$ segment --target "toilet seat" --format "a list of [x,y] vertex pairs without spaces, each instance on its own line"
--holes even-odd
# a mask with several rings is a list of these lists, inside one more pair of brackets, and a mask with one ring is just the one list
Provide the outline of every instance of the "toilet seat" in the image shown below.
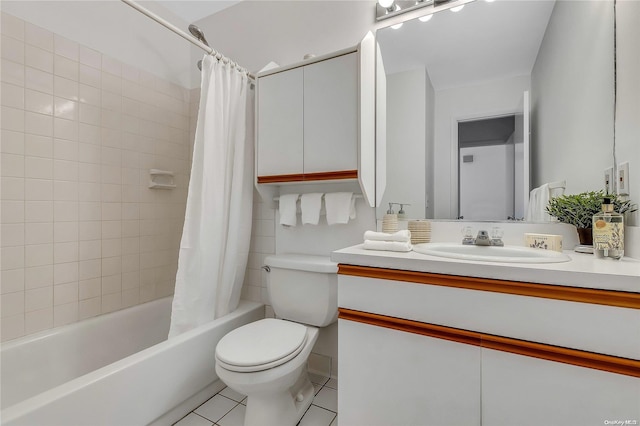
[[307,329],[304,325],[288,321],[269,318],[254,322],[238,328],[225,335],[219,342],[216,348],[216,359],[220,366],[230,371],[243,372],[255,372],[270,369],[286,363],[301,352],[307,340]]

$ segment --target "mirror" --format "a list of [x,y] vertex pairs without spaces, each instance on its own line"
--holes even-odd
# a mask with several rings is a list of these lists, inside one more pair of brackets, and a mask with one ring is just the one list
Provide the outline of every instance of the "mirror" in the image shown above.
[[[553,184],[555,193],[573,193],[599,189],[603,186],[602,173],[612,162],[614,86],[613,1],[530,0],[485,2],[479,0],[468,4],[460,12],[440,11],[425,23],[417,19],[405,22],[400,29],[384,28],[376,32],[382,58],[377,73],[386,76],[386,151],[387,183],[376,217],[381,218],[389,208],[388,203],[403,203],[407,218],[494,220],[523,219],[531,190],[544,184]],[[515,115],[514,133],[519,128],[525,139],[529,136],[530,148],[508,143],[511,134],[495,137],[488,132],[469,135],[467,125],[482,119],[494,120]],[[497,157],[512,156],[511,163],[485,166],[485,174],[469,174],[465,166],[478,165],[483,156],[495,161]],[[496,208],[497,201],[490,197],[497,192],[505,192],[507,208]],[[500,175],[487,177],[486,170],[500,171]],[[514,152],[529,153],[530,158],[513,156]],[[467,152],[471,147],[478,152]]]

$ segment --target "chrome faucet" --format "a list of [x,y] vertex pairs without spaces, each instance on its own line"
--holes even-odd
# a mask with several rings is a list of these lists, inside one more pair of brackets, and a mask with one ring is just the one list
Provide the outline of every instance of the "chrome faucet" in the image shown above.
[[474,239],[470,226],[463,229],[463,235],[462,245],[492,246],[505,246],[502,240],[503,232],[499,227],[492,228],[492,233],[490,238],[488,231],[484,230],[480,230]]

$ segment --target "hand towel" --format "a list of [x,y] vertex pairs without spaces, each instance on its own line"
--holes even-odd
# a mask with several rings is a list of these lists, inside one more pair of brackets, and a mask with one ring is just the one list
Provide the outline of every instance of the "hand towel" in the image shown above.
[[355,210],[355,199],[352,192],[340,192],[336,193],[329,193],[325,194],[325,205],[327,222],[329,225],[338,224],[347,224],[350,219],[355,219],[356,215]]
[[280,224],[286,226],[295,227],[297,222],[297,204],[298,194],[286,194],[286,195],[280,195],[279,202]]
[[391,251],[400,252],[407,252],[412,250],[412,246],[410,242],[389,241],[385,241],[365,240],[363,246],[364,249],[371,250]]
[[394,233],[387,233],[371,231],[366,231],[364,234],[364,240],[381,241],[388,241],[407,242],[411,240],[411,234],[409,230],[401,230]]
[[318,225],[321,207],[323,193],[309,193],[307,194],[302,194],[300,203],[301,205],[301,221],[303,225],[307,224]]
[[550,196],[549,184],[544,184],[539,187],[533,189],[530,193],[530,197],[526,215],[525,217],[526,221],[537,222],[547,222],[552,220],[551,216],[546,212],[546,208],[549,202]]

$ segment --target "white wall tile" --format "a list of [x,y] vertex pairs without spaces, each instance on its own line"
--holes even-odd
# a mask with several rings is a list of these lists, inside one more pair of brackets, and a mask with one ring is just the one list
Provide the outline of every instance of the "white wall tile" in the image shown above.
[[[119,259],[122,253],[122,247],[121,249],[122,242],[120,238],[114,238],[110,239],[102,239],[102,251],[103,261],[106,261],[108,259],[118,259],[118,263],[120,263]],[[103,270],[103,275],[109,275],[116,272],[106,273]],[[121,270],[118,268],[117,273]]]
[[121,309],[122,305],[122,295],[121,291],[116,293],[107,294],[102,296],[102,313],[112,312],[116,310]]
[[65,242],[78,241],[79,233],[79,227],[78,223],[74,221],[68,222],[54,222],[54,242]]
[[79,291],[78,282],[71,282],[54,286],[53,298],[53,302],[54,306],[61,305],[73,302],[77,302],[78,300]]
[[[76,141],[60,139],[53,139],[53,158],[60,160],[66,160],[70,162],[77,162],[79,155],[79,143]],[[78,166],[76,165],[76,171]]]
[[45,72],[41,70],[26,66],[25,69],[25,86],[26,88],[50,94],[54,94],[54,75],[50,73]]
[[54,128],[54,132],[53,134],[55,138],[76,141],[78,140],[78,123],[75,121],[56,117],[53,124]]
[[79,303],[76,301],[73,302],[56,306],[55,305],[53,309],[54,321],[54,327],[57,327],[68,324],[78,321],[79,315]]
[[78,316],[80,320],[96,316],[101,314],[101,308],[102,304],[101,301],[101,297],[96,297],[88,299],[82,300],[79,303],[79,312]]
[[78,101],[79,97],[79,86],[77,81],[70,80],[59,76],[54,76],[54,89],[53,94],[58,97],[65,98],[74,101]]
[[18,85],[24,87],[25,83],[25,68],[23,64],[19,63],[3,58],[1,62],[2,73],[1,78],[2,82]]
[[102,247],[101,240],[91,240],[87,241],[79,241],[79,260],[101,259],[102,253],[101,249]]
[[101,277],[101,262],[100,258],[95,260],[87,260],[79,262],[79,281],[86,280],[93,278],[97,278]]
[[25,222],[29,223],[32,222],[53,222],[54,216],[53,201],[25,201]]
[[1,194],[2,200],[25,200],[25,185],[24,178],[8,177],[1,177],[1,184],[2,190]]
[[79,84],[79,92],[80,94],[79,99],[81,103],[88,104],[94,106],[99,106],[102,104],[101,99],[101,90],[93,86],[85,84]]
[[102,223],[99,221],[80,221],[79,224],[79,240],[82,241],[96,240],[100,240],[102,235]]
[[19,40],[9,37],[2,37],[1,46],[1,54],[2,58],[15,62],[22,64],[24,64],[25,58],[25,45],[23,41]]
[[25,291],[25,312],[29,312],[44,309],[53,306],[53,286],[48,286],[46,287],[38,288]]
[[54,33],[54,52],[57,54],[77,62],[79,58],[79,48],[78,44],[74,41],[65,38]]
[[[54,200],[59,201],[78,201],[79,195],[78,182],[69,181],[65,181],[56,180],[54,183]],[[76,219],[77,217],[77,209],[76,211]],[[77,208],[77,202],[76,205]]]
[[25,137],[24,133],[7,130],[1,130],[0,138],[2,142],[0,145],[0,152],[5,153],[24,155],[25,151]]
[[17,315],[25,312],[25,291],[17,291],[19,292],[1,294],[0,299],[0,303],[1,315],[4,320],[5,317]]
[[29,111],[25,111],[24,115],[25,131],[26,133],[50,137],[53,136],[53,117],[46,115],[35,113]]
[[109,294],[115,293],[119,293],[122,291],[121,278],[121,274],[105,276],[102,277],[101,286],[102,294],[103,296]]
[[[77,139],[78,133],[77,126],[77,122],[79,114],[78,104],[77,101],[73,101],[68,99],[56,97],[54,100],[54,115],[59,118],[70,120],[75,124],[75,133],[73,138],[64,138],[67,139]],[[54,132],[55,130],[55,122],[54,124]]]
[[101,295],[101,278],[91,278],[93,279],[83,280],[79,282],[79,300],[83,300],[98,297]]
[[45,29],[32,24],[28,22],[25,22],[25,39],[26,43],[45,49],[49,51],[53,51],[54,45],[54,40],[53,33]]
[[23,246],[18,246],[14,247],[4,247],[0,249],[0,258],[3,260],[0,264],[0,270],[9,270],[19,268],[23,268],[25,264],[25,251]]
[[53,138],[48,136],[44,136],[29,134],[25,134],[25,154],[29,156],[34,156],[47,158],[51,158],[53,154]]
[[53,194],[53,181],[48,179],[35,179],[27,178],[25,180],[25,184],[24,188],[26,200],[33,201],[45,201],[52,200]]
[[25,231],[25,242],[27,245],[40,244],[44,244],[53,243],[53,222],[46,222],[44,223],[30,223],[26,224]]
[[2,176],[13,177],[25,177],[25,157],[22,155],[7,154],[3,154],[1,160],[1,168]]
[[80,221],[97,221],[101,220],[102,214],[101,210],[103,205],[99,202],[79,202],[79,217]]
[[54,74],[61,77],[74,81],[78,81],[79,77],[79,66],[78,62],[60,55],[56,54],[54,57]]
[[0,211],[1,223],[21,223],[25,221],[25,205],[23,201],[7,201],[2,201],[2,207]]
[[54,221],[78,221],[78,202],[74,201],[54,201]]
[[1,88],[0,97],[1,95],[1,105],[10,107],[20,109],[24,108],[25,102],[25,97],[24,88],[21,86],[7,83],[3,82]]
[[77,282],[79,275],[79,262],[72,262],[68,263],[60,263],[54,265],[54,271],[53,284],[55,285],[73,282]]
[[25,178],[45,179],[49,179],[49,180],[53,178],[53,161],[49,158],[27,156],[25,159]]
[[39,244],[35,245],[25,245],[25,266],[28,267],[40,266],[53,264],[53,244]]
[[73,242],[54,243],[54,264],[62,263],[75,262],[79,260],[79,256],[78,249],[79,245],[77,241],[71,241]]
[[38,311],[27,312],[25,316],[25,334],[29,334],[34,333],[48,329],[53,328],[53,308],[49,307]]
[[79,175],[79,166],[76,161],[54,160],[53,163],[54,171],[53,178],[56,180],[70,181],[77,182]]
[[25,25],[24,21],[18,18],[8,14],[2,13],[0,28],[2,34],[20,40],[24,40],[25,34]]
[[101,71],[81,63],[79,67],[79,82],[96,88],[101,88]]
[[15,316],[3,318],[1,322],[1,333],[2,341],[6,341],[12,339],[23,336],[25,332],[25,314],[20,314]]
[[88,183],[82,182],[84,179],[82,174],[83,170],[82,163],[79,167],[80,178],[79,176],[80,181],[78,186],[79,192],[79,201],[91,202],[94,201],[101,201],[101,184],[97,183]]
[[24,132],[25,128],[25,115],[24,110],[20,109],[2,106],[1,110],[2,122],[2,129],[18,132]]
[[25,65],[50,73],[53,73],[54,69],[53,62],[53,52],[45,50],[38,47],[27,44],[25,47]]
[[93,49],[83,46],[79,46],[79,62],[85,65],[95,68],[100,69],[102,65],[102,57],[101,53]]

